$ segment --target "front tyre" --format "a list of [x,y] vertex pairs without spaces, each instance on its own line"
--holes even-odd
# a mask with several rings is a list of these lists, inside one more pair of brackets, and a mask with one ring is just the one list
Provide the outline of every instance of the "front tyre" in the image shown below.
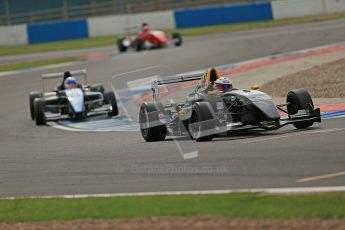
[[34,120],[35,120],[34,102],[36,98],[38,98],[42,97],[42,93],[38,92],[30,92],[29,97],[29,101],[30,111],[31,119]]
[[210,107],[209,103],[205,102],[200,102],[202,103],[195,104],[193,105],[191,118],[190,123],[189,131],[191,138],[198,142],[209,141],[213,139],[215,133],[215,122],[214,117],[212,113],[212,109]]
[[110,112],[107,114],[110,116],[117,116],[119,114],[116,98],[114,93],[112,92],[105,92],[104,95],[104,99],[105,103],[110,104],[112,108]]
[[[288,103],[287,107],[288,113],[289,115],[293,115],[298,113],[298,110],[303,110],[307,109],[309,103],[313,109],[314,105],[312,99],[310,95],[306,89],[302,88],[294,90],[293,90],[288,93],[287,98],[287,103]],[[300,122],[294,123],[292,124],[298,129],[304,129],[309,127],[313,125],[314,121],[304,121]]]
[[143,103],[140,108],[139,115],[140,129],[142,136],[146,142],[162,141],[165,140],[167,133],[167,129],[165,125],[160,122],[159,117],[159,113],[160,111],[164,111],[164,106],[160,103]]
[[41,98],[36,98],[34,102],[34,111],[35,115],[36,125],[40,126],[41,125],[45,125],[46,123],[46,118],[44,113],[45,109],[45,101]]

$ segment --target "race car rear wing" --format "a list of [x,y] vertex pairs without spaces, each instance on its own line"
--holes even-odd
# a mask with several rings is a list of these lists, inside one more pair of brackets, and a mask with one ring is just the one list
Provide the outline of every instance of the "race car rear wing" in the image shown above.
[[[42,83],[43,91],[45,91],[45,89],[44,80],[55,79],[59,78],[63,78],[64,77],[64,73],[62,72],[58,73],[54,73],[44,74],[42,76]],[[72,77],[83,76],[85,84],[87,85],[88,83],[87,78],[87,74],[85,69],[81,69],[83,70],[76,70],[70,71],[70,73]]]
[[[62,72],[60,73],[56,73],[44,74],[42,75],[42,79],[47,79],[60,78],[64,77],[64,73]],[[70,72],[73,77],[80,76],[85,76],[83,77],[87,78],[86,70],[84,69],[80,70],[76,70],[70,71]]]
[[182,75],[178,76],[178,74],[176,77],[164,80],[153,81],[151,84],[152,94],[152,98],[155,103],[158,99],[157,95],[159,86],[165,85],[178,83],[192,81],[200,80],[204,74],[206,72],[202,71],[204,72],[199,72],[195,73]]

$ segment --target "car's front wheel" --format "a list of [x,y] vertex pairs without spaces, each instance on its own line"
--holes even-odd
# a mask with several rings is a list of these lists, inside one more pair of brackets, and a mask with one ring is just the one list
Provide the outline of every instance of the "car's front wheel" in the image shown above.
[[45,109],[45,101],[41,98],[36,98],[34,102],[34,111],[35,115],[36,125],[45,125],[46,123],[46,118],[44,113]]
[[110,116],[117,116],[119,113],[118,107],[115,95],[114,93],[110,91],[111,92],[106,92],[104,93],[104,97],[105,103],[110,104],[111,106],[111,111],[107,114]]
[[195,104],[193,105],[191,118],[190,119],[190,124],[189,131],[191,138],[197,141],[198,142],[207,141],[211,141],[216,133],[215,128],[216,127],[215,122],[210,106],[207,102],[200,102],[202,103]]
[[146,142],[161,141],[163,141],[166,137],[167,133],[167,129],[165,125],[160,122],[159,117],[159,113],[163,111],[164,109],[163,105],[160,103],[143,103],[140,108],[139,115],[140,129],[142,136]]
[[[293,115],[298,113],[298,110],[306,110],[309,104],[312,108],[314,105],[311,97],[307,90],[303,88],[299,89],[293,90],[288,93],[287,98],[287,103],[288,103],[287,107],[288,113],[289,115]],[[302,122],[293,123],[294,126],[298,129],[304,129],[309,127],[313,125],[314,121],[300,121]]]
[[31,119],[34,120],[35,120],[34,102],[36,98],[38,98],[42,97],[42,93],[38,92],[30,92],[29,97],[29,101],[30,111]]
[[117,40],[118,51],[121,53],[126,52],[127,50],[127,48],[124,44],[125,38],[121,38]]

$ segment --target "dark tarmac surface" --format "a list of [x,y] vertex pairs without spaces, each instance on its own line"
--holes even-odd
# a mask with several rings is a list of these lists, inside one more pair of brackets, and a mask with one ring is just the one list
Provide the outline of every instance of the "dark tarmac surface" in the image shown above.
[[[199,158],[184,160],[171,139],[164,142],[154,143],[145,143],[139,132],[114,132],[80,133],[58,130],[48,126],[36,127],[29,117],[28,92],[41,89],[40,74],[45,73],[66,71],[65,67],[50,70],[0,77],[0,148],[0,196],[75,194],[194,190],[277,187],[336,186],[345,185],[344,177],[336,177],[297,184],[296,179],[345,171],[345,118],[326,120],[310,129],[298,132],[291,126],[274,132],[252,133],[250,135],[221,138],[205,143],[195,143],[195,147],[199,152]],[[112,75],[154,65],[167,65],[177,73],[206,68],[210,66],[232,63],[284,52],[315,47],[344,41],[345,20],[325,22],[301,25],[187,38],[183,47],[112,56],[104,60],[89,62],[69,68],[74,69],[87,68],[90,83],[103,83],[109,90]],[[126,84],[122,80],[117,84]]]

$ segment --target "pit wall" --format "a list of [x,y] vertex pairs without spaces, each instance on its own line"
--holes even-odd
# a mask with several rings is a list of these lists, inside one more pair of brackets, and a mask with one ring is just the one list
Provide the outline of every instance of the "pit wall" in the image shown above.
[[95,37],[111,35],[137,31],[139,25],[143,22],[149,23],[152,28],[167,29],[184,28],[244,22],[270,20],[279,19],[336,13],[345,13],[345,0],[273,0],[253,3],[229,4],[219,5],[186,9],[172,10],[137,14],[97,17],[85,19],[30,24],[26,24],[0,27],[0,45],[8,45],[35,44],[44,42]]
[[262,3],[242,4],[237,4],[225,5],[210,7],[203,7],[191,9],[186,9],[176,10],[174,15],[177,28],[186,28],[204,26],[223,24],[245,22],[265,20],[273,20],[272,13],[271,4],[268,2],[260,2]]
[[28,44],[28,36],[26,30],[26,25],[24,24],[20,25],[8,26],[0,26],[0,45],[13,45],[24,44]]
[[317,15],[337,13],[341,13],[345,12],[345,0],[277,0],[271,2],[272,11],[274,19],[280,19],[297,17]]

